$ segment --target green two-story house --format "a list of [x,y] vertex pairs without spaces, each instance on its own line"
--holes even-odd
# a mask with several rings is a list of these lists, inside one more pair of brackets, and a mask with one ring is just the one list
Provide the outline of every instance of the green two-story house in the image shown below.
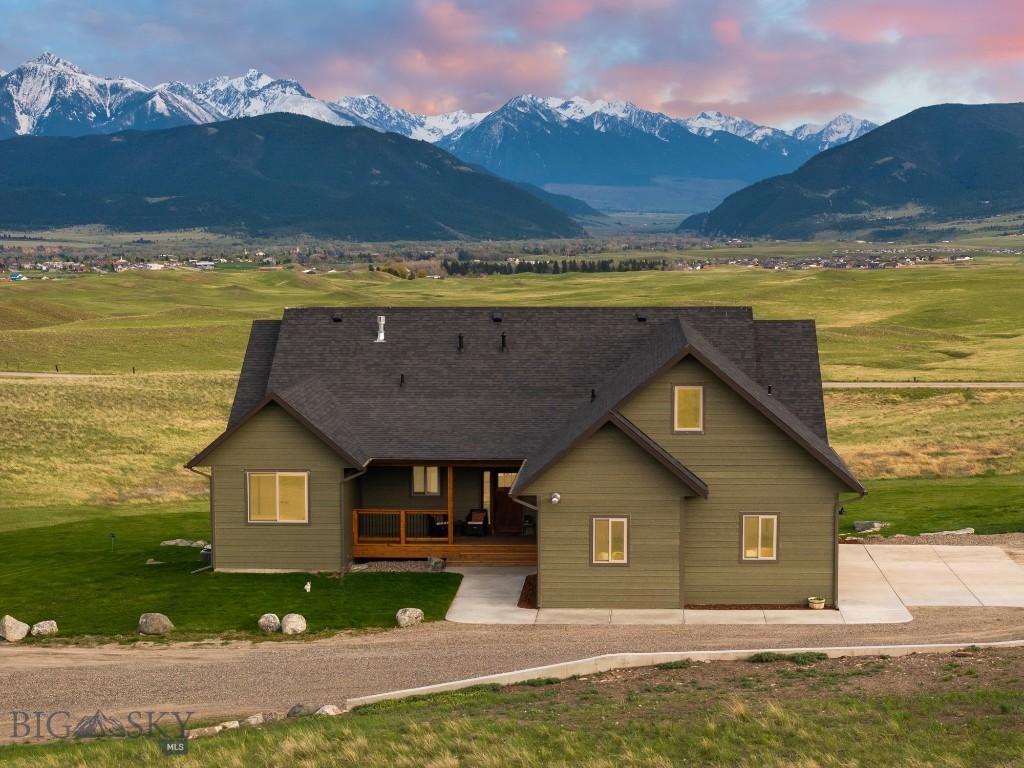
[[223,571],[344,571],[361,559],[442,557],[454,565],[537,564],[539,607],[672,608],[691,606],[803,604],[811,594],[837,601],[837,509],[844,493],[864,494],[862,486],[828,444],[814,322],[755,320],[749,307],[635,309],[558,308],[482,309],[286,309],[282,319],[254,321],[226,431],[187,465],[209,469],[214,568]]

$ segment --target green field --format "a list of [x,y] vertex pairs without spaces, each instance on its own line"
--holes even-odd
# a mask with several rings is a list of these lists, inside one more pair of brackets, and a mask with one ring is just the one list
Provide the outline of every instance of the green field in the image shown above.
[[[177,766],[357,766],[369,768],[458,768],[537,768],[630,766],[636,768],[668,768],[681,765],[710,766],[836,767],[943,766],[950,768],[1020,765],[1024,749],[1024,693],[1021,688],[1022,661],[1019,652],[985,651],[957,656],[812,660],[802,663],[717,662],[614,672],[560,682],[549,679],[503,688],[484,686],[444,694],[367,706],[340,717],[312,717],[256,729],[239,729],[189,743],[189,754],[168,762]],[[143,736],[7,748],[5,763],[13,768],[81,766],[92,768],[163,764],[154,739]]]
[[[443,619],[462,577],[453,573],[355,573],[343,579],[328,575],[191,573],[201,567],[198,548],[160,546],[161,541],[180,538],[209,540],[209,519],[205,500],[158,505],[135,505],[134,514],[118,514],[118,508],[72,523],[10,531],[0,534],[0,592],[3,611],[31,623],[47,619],[57,620],[61,637],[133,638],[139,615],[146,612],[164,612],[175,624],[174,638],[259,635],[256,622],[263,613],[302,613],[312,634],[351,628],[393,627],[396,610],[413,605],[424,610],[427,621]],[[308,594],[302,589],[308,580],[313,586]],[[148,559],[159,560],[161,565],[145,565]]]
[[[1024,295],[1020,257],[989,256],[965,265],[930,265],[903,269],[770,271],[743,267],[723,267],[699,271],[515,276],[434,280],[403,280],[378,272],[355,271],[306,276],[296,271],[229,271],[206,273],[139,272],[0,284],[0,369],[87,372],[220,371],[237,369],[253,317],[279,317],[284,306],[631,305],[750,304],[760,318],[814,318],[818,323],[824,378],[835,380],[1017,380],[1024,379],[1024,329],[1019,318]],[[789,246],[790,253],[808,246]]]

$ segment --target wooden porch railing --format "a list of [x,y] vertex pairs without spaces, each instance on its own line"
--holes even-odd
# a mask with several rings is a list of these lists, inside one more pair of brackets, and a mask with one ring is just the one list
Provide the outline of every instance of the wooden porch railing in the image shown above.
[[447,468],[446,488],[447,508],[442,510],[418,509],[371,509],[361,508],[353,509],[353,522],[354,544],[367,543],[387,544],[426,543],[441,543],[454,544],[454,469],[450,464]]
[[423,542],[428,543],[453,543],[454,523],[451,511],[446,509],[353,509],[354,543],[392,543],[399,544]]

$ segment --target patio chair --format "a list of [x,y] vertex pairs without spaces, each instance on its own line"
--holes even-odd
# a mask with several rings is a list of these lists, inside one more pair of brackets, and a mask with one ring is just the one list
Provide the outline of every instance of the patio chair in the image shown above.
[[465,519],[463,530],[466,535],[485,536],[487,533],[487,510],[478,508],[476,509],[471,509]]

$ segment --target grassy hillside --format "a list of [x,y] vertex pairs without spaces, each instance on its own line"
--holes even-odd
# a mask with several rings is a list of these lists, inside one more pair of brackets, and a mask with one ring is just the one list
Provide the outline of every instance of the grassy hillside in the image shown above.
[[852,142],[821,153],[790,174],[767,179],[732,194],[704,219],[684,222],[684,229],[697,225],[704,233],[799,238],[826,232],[853,232],[877,227],[879,233],[866,239],[896,239],[928,222],[1001,214],[1024,209],[1024,189],[1020,182],[1024,166],[1021,143],[1024,138],[1024,103],[971,105],[945,104],[922,108],[890,122]]
[[1019,257],[985,257],[965,266],[938,265],[896,270],[816,270],[771,272],[743,267],[725,267],[696,272],[649,272],[550,276],[529,274],[478,279],[402,280],[380,273],[342,272],[329,275],[303,275],[296,272],[130,273],[0,285],[0,369],[53,370],[92,372],[157,371],[238,370],[251,318],[279,316],[285,306],[346,305],[604,305],[751,304],[760,318],[813,318],[817,321],[825,379],[882,380],[987,380],[1024,379],[1024,331],[1018,318],[1024,297]]

